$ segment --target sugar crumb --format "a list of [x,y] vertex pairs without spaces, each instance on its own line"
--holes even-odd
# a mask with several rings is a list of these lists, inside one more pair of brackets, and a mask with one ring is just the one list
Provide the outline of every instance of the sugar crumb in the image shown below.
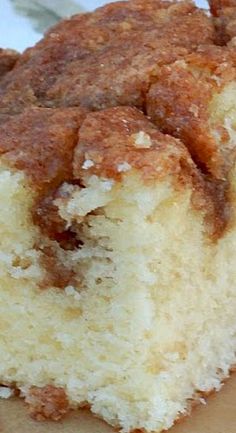
[[143,131],[141,131],[137,133],[132,135],[132,137],[134,141],[134,146],[138,148],[149,148],[152,146],[152,142],[151,138],[148,134]]
[[129,163],[125,162],[118,164],[117,167],[118,172],[126,172],[130,170],[131,169],[131,165]]
[[66,288],[64,289],[67,296],[71,296],[76,300],[80,300],[81,296],[73,286],[66,286],[68,287],[64,287]]
[[88,160],[85,160],[82,166],[83,167],[81,168],[86,170],[94,166],[94,162],[90,159],[86,159]]
[[13,389],[9,388],[10,387],[5,387],[1,386],[0,389],[0,398],[7,399],[11,397],[14,393]]

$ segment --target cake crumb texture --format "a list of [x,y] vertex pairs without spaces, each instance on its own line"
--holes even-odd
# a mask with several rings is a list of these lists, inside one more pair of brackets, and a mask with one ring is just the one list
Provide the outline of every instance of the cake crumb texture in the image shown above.
[[236,61],[233,30],[234,10],[233,0],[211,0],[212,15],[198,8],[190,1],[131,0],[112,3],[89,13],[74,16],[54,26],[37,45],[18,55],[10,51],[0,50],[0,384],[0,397],[5,398],[18,393],[24,399],[34,420],[59,420],[74,410],[88,405],[93,413],[124,433],[137,430],[154,433],[169,429],[176,421],[189,414],[191,407],[214,390],[219,390],[236,362],[236,275],[235,262],[236,240],[236,148]]
[[32,387],[28,393],[25,400],[29,407],[29,411],[31,415],[35,420],[40,421],[47,419],[58,421],[64,417],[68,411],[68,401],[64,390],[60,388],[57,388],[49,385],[42,388]]

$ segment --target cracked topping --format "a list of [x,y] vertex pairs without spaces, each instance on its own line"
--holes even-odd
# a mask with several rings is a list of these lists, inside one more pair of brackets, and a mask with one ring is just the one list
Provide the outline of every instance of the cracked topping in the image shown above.
[[1,161],[6,164],[19,170],[23,170],[29,178],[33,187],[40,196],[54,188],[67,178],[71,178],[72,174],[72,165],[73,151],[78,139],[78,130],[85,115],[85,111],[78,109],[70,109],[64,110],[35,108],[33,109],[25,110],[22,114],[8,118],[5,122],[0,125],[0,149]]
[[187,149],[180,140],[175,139],[171,136],[160,133],[154,124],[137,109],[129,107],[116,107],[99,112],[88,114],[80,129],[78,144],[75,149],[73,168],[74,177],[82,182],[89,176],[94,175],[108,179],[121,180],[124,175],[128,175],[132,169],[138,170],[145,182],[156,180],[160,181],[169,175],[177,191],[181,185],[186,184],[192,189],[192,203],[195,208],[205,213],[206,230],[212,239],[217,239],[225,229],[230,217],[230,200],[228,194],[228,182],[221,181],[211,178],[207,178],[195,165]]
[[[144,81],[153,53],[153,47],[149,46],[150,32],[154,32],[156,43],[155,49],[160,51],[155,51],[153,61],[161,52],[166,45],[166,38],[169,44],[194,49],[201,43],[211,43],[214,38],[214,31],[212,23],[209,17],[190,2],[164,2],[153,0],[136,0],[129,2],[120,2],[106,5],[93,13],[78,15],[60,23],[48,32],[44,39],[33,48],[28,49],[21,57],[15,69],[4,80],[0,89],[0,109],[2,113],[16,113],[22,111],[23,107],[36,105],[40,106],[73,105],[82,101],[82,105],[91,106],[92,96],[95,86],[92,81],[98,71],[92,60],[97,57],[100,65],[103,58],[106,65],[104,72],[104,78],[97,81],[97,85],[104,89],[107,78],[112,83],[112,75],[116,72],[117,68],[125,66],[123,77],[123,84],[120,88],[120,92],[130,92],[129,80],[134,78],[134,86],[140,86],[141,80],[136,71],[129,67],[123,58],[123,48],[128,56],[134,56],[133,68],[137,68],[138,61],[140,61],[140,75],[144,67]],[[82,63],[83,66],[81,74],[82,84],[91,85],[91,94],[87,88],[87,95],[82,87],[75,88],[76,95],[70,94],[70,79],[74,84]],[[119,82],[116,90],[106,97],[99,106],[99,93],[97,88],[98,102],[94,101],[94,107],[105,107],[107,98],[110,106],[119,103],[129,103],[126,97],[124,102],[116,99],[112,102],[113,95],[119,94]],[[144,65],[141,61],[141,52],[140,47],[144,49]],[[128,40],[133,40],[134,48],[129,45]],[[130,103],[135,103],[134,99],[130,98]],[[137,51],[139,43],[139,59]],[[50,91],[54,85],[56,90]],[[107,51],[110,46],[111,54]],[[110,60],[114,55],[114,61]],[[67,85],[69,94],[67,97]],[[135,97],[141,99],[140,95]],[[131,85],[131,94],[133,90]]]
[[140,171],[146,180],[150,179],[161,178],[169,174],[174,176],[178,174],[182,176],[183,162],[194,170],[194,165],[185,148],[180,141],[159,132],[155,126],[141,112],[134,108],[128,107],[116,107],[99,112],[88,114],[80,129],[78,145],[76,145],[73,166],[73,172],[76,179],[83,179],[85,176],[94,174],[106,178],[121,179],[124,172],[128,172],[133,168]]
[[130,105],[135,106],[141,109],[144,108],[146,95],[151,84],[161,66],[175,61],[188,53],[186,48],[171,45],[169,41],[165,39],[160,40],[158,31],[153,30],[136,36],[122,42],[122,49],[119,41],[103,50],[94,54],[84,61],[80,60],[73,62],[68,66],[63,75],[59,77],[46,96],[47,100],[46,104],[50,106],[82,106],[94,110],[98,110],[119,105]]
[[235,46],[235,42],[234,38],[236,37],[236,0],[209,0],[210,7],[212,15],[215,17],[214,23],[215,23],[216,32],[217,36],[216,40],[217,44],[222,45],[226,44],[232,40],[232,45]]
[[[234,66],[235,60],[235,53],[223,48],[210,46],[199,48],[198,52],[188,55],[183,59],[161,69],[156,81],[150,89],[147,99],[147,111],[150,116],[163,132],[171,134],[181,139],[188,148],[195,161],[200,165],[204,172],[210,172],[212,176],[224,180],[234,160],[235,145],[230,142],[229,132],[224,124],[224,118],[218,118],[215,113],[219,104],[214,98],[221,94],[226,86],[234,84],[236,75]],[[225,107],[226,114],[232,107],[226,98],[225,104],[229,104],[229,108]]]
[[19,55],[16,51],[8,49],[0,49],[0,81],[6,73],[13,69],[19,57]]
[[[124,174],[129,174],[130,170],[134,169],[140,172],[145,182],[156,179],[160,180],[169,175],[177,188],[184,183],[188,183],[194,192],[195,206],[202,210],[206,206],[208,210],[208,219],[214,228],[210,231],[220,234],[227,220],[225,211],[228,202],[222,185],[216,186],[209,181],[205,182],[203,176],[197,169],[184,145],[178,140],[170,136],[162,134],[150,120],[141,112],[135,108],[129,107],[114,107],[100,112],[88,113],[80,109],[49,109],[37,108],[25,111],[19,115],[11,117],[0,126],[0,134],[1,138],[0,151],[3,163],[24,171],[29,180],[35,194],[35,202],[32,211],[34,222],[51,238],[56,240],[66,249],[74,248],[77,242],[74,234],[67,231],[65,223],[58,214],[54,201],[58,193],[57,189],[65,182],[82,185],[85,178],[94,174],[106,178],[121,180]],[[54,259],[54,255],[47,251],[49,264]]]
[[[214,95],[235,78],[235,55],[231,52],[211,45],[215,38],[214,27],[211,18],[189,1],[177,2],[135,0],[109,4],[91,13],[77,15],[56,25],[36,46],[25,51],[12,71],[3,78],[0,87],[0,152],[3,162],[26,173],[37,195],[34,211],[35,221],[53,237],[59,234],[64,243],[64,225],[52,201],[57,197],[57,188],[65,181],[79,183],[86,176],[93,174],[119,179],[133,168],[141,170],[145,179],[160,178],[168,173],[183,181],[197,179],[197,185],[217,203],[218,196],[222,207],[227,201],[226,187],[215,186],[218,181],[226,182],[233,149],[228,147],[228,133],[219,122],[213,125],[220,139],[220,146],[209,125],[209,105]],[[152,120],[163,132],[172,134],[183,141],[184,145],[170,136],[165,136],[139,111],[126,105],[137,107],[150,115]],[[86,115],[86,109],[103,111]],[[224,219],[213,204],[218,220]],[[211,176],[203,180],[202,170]],[[191,156],[197,164],[200,171],[196,169]]]
[[[35,196],[35,202],[32,211],[33,218],[35,223],[40,226],[43,232],[67,246],[68,240],[71,236],[65,232],[65,223],[61,220],[53,203],[54,195],[57,187],[66,180],[71,180],[73,177],[72,170],[73,152],[78,140],[78,130],[86,114],[85,110],[79,109],[52,109],[34,108],[25,110],[23,113],[15,116],[8,116],[0,126],[0,153],[2,163],[13,168],[24,171],[30,183]],[[53,255],[49,255],[47,262],[54,260]]]

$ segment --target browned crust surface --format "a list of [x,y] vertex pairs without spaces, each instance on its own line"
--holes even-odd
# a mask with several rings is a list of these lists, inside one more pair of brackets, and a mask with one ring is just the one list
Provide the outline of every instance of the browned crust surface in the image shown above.
[[[118,180],[122,178],[124,164],[139,171],[145,180],[155,179],[159,180],[169,175],[177,187],[189,181],[193,187],[193,179],[197,181],[197,189],[201,190],[201,196],[205,195],[201,177],[188,152],[179,140],[163,134],[137,109],[129,107],[115,107],[104,111],[87,114],[84,110],[76,108],[66,109],[59,109],[37,108],[25,110],[22,114],[11,116],[0,125],[0,153],[2,162],[13,169],[22,170],[28,178],[35,195],[35,204],[33,208],[33,219],[50,236],[66,245],[69,236],[70,240],[68,247],[72,247],[74,242],[72,233],[65,232],[65,226],[58,214],[53,204],[57,188],[64,182],[81,183],[86,176],[93,174]],[[148,145],[136,144],[137,136],[140,132],[145,135]],[[87,170],[82,167],[86,159],[93,160],[93,166]],[[47,261],[54,260],[49,250]]]
[[[165,177],[169,176],[175,187],[180,188],[187,184],[194,190],[194,204],[200,211],[208,201],[207,209],[211,211],[211,219],[216,217],[212,198],[210,198],[202,177],[192,160],[186,147],[178,140],[170,136],[162,134],[156,127],[141,111],[131,107],[115,107],[103,111],[87,114],[79,112],[80,127],[75,132],[73,129],[73,142],[68,146],[63,145],[62,150],[58,149],[56,156],[58,156],[58,174],[56,179],[51,179],[45,171],[36,173],[33,170],[33,175],[39,177],[38,184],[45,179],[46,186],[36,203],[34,214],[35,221],[54,238],[65,244],[69,234],[71,248],[73,244],[73,235],[65,232],[65,226],[53,204],[53,200],[58,196],[57,187],[65,181],[74,183],[83,184],[88,176],[95,175],[120,181],[125,173],[132,169],[137,170],[146,182],[155,180],[159,181]],[[42,137],[40,145],[42,148],[44,139],[46,144],[54,126],[52,121],[47,116],[46,123],[41,125]],[[47,165],[39,160],[44,170],[48,167],[51,174],[50,164],[55,164],[55,156],[50,144],[48,150],[46,145],[43,155]],[[19,168],[26,169],[22,160],[22,147],[19,155],[17,146],[17,153],[13,163]],[[26,165],[28,162],[28,153],[30,149],[30,143],[23,134],[22,141],[26,150]],[[38,166],[38,149],[35,154],[31,152],[31,161],[33,156],[36,160],[31,162],[30,171],[34,165]],[[42,121],[41,111],[46,117],[47,109],[34,109],[35,113],[40,115],[40,121]],[[30,131],[32,138],[38,131],[33,131],[35,125],[31,124]],[[66,122],[64,122],[62,131],[65,135]],[[92,167],[85,167],[88,160]],[[73,110],[74,115],[78,117],[78,112]],[[54,136],[56,144],[59,135]],[[60,110],[51,110],[58,112],[63,116]],[[12,124],[17,117],[13,116]]]
[[[145,48],[144,65],[141,61],[141,51],[139,45],[139,53],[140,65],[139,72],[135,71],[123,60],[127,73],[125,87],[123,83],[120,89],[129,93],[129,82],[131,72],[133,77],[138,82],[133,86],[140,87],[140,74],[147,75],[147,63],[150,69],[151,56],[155,62],[157,54],[150,45],[156,38],[156,45],[155,50],[159,50],[160,54],[168,38],[168,43],[194,50],[200,43],[211,43],[214,38],[214,29],[210,19],[205,13],[197,9],[190,1],[176,2],[164,2],[153,0],[134,0],[129,2],[120,2],[107,5],[91,14],[78,15],[62,22],[49,31],[45,38],[34,47],[26,51],[21,57],[16,68],[4,79],[0,89],[0,109],[2,113],[15,113],[21,111],[25,106],[40,105],[54,106],[59,104],[74,105],[82,100],[84,105],[100,108],[98,96],[93,100],[93,94],[96,83],[92,86],[90,95],[83,90],[83,83],[88,83],[96,76],[93,61],[95,55],[100,62],[107,57],[104,75],[97,82],[97,87],[104,87],[108,76],[111,82],[117,63],[122,62],[124,46],[127,55],[136,57],[133,62],[138,62],[137,49],[139,44]],[[77,81],[78,71],[82,65],[81,80],[81,86],[75,89],[76,97],[69,93],[70,80]],[[150,31],[155,33],[155,38],[149,43]],[[133,40],[134,47],[128,45],[128,40]],[[54,84],[56,90],[49,91]],[[117,91],[113,94],[118,94],[119,86],[118,82]],[[115,100],[108,105],[115,105]],[[108,98],[112,99],[112,92]]]
[[30,415],[36,420],[39,421],[47,420],[58,421],[64,417],[68,413],[69,409],[69,403],[65,392],[63,388],[56,387],[51,385],[48,385],[41,388],[35,386],[31,387],[25,399],[25,401],[28,405]]
[[[0,125],[0,153],[2,163],[15,169],[23,171],[26,174],[35,197],[35,202],[32,211],[34,222],[40,226],[43,232],[50,236],[67,245],[69,233],[65,233],[65,225],[59,216],[52,202],[54,192],[59,185],[66,180],[73,179],[72,167],[74,147],[77,145],[79,128],[86,115],[86,111],[78,108],[65,110],[61,109],[53,109],[33,108],[25,110],[22,114],[14,116],[7,116]],[[47,266],[55,270],[56,280],[62,282],[68,279],[61,265],[56,266],[55,259],[51,251],[47,251],[45,255],[47,258]]]
[[[88,114],[80,129],[78,145],[75,149],[73,166],[74,177],[81,181],[94,174],[101,177],[119,180],[132,169],[137,170],[142,176],[145,182],[156,180],[158,181],[169,176],[174,186],[177,190],[184,185],[192,188],[192,203],[194,207],[205,215],[206,231],[213,239],[217,239],[225,229],[230,215],[230,208],[227,194],[228,182],[222,182],[206,177],[198,169],[194,163],[186,147],[179,141],[170,136],[160,133],[154,124],[149,121],[141,112],[134,108],[128,107],[116,107],[102,111]],[[144,145],[139,145],[139,133],[144,134]],[[89,160],[89,168],[85,167]]]
[[[102,137],[109,128],[115,126],[114,136],[110,136],[109,154],[99,166],[94,166],[99,173],[119,177],[114,161],[124,158],[142,172],[145,178],[163,175],[168,172],[174,176],[182,170],[182,179],[186,179],[186,167],[194,167],[187,151],[181,163],[177,163],[174,154],[183,157],[184,149],[177,141],[172,142],[170,137],[158,136],[159,148],[133,150],[133,146],[117,150],[115,137],[121,117],[129,115],[126,108],[115,124],[115,118],[122,110],[112,111],[110,121],[107,114],[90,117],[81,128],[73,175],[71,169],[73,151],[84,115],[69,107],[79,106],[94,110],[121,105],[132,105],[148,112],[162,130],[183,139],[196,163],[205,163],[215,177],[222,177],[227,171],[224,155],[202,124],[207,118],[207,103],[217,85],[201,77],[196,86],[196,80],[180,68],[176,68],[175,60],[187,59],[190,64],[198,63],[198,69],[220,70],[219,75],[229,80],[233,69],[229,66],[223,70],[218,66],[226,62],[222,55],[190,54],[201,44],[211,43],[214,39],[214,29],[211,19],[189,1],[175,2],[134,0],[109,4],[92,13],[75,16],[58,24],[33,48],[28,50],[22,55],[13,71],[7,75],[0,87],[0,151],[3,161],[27,173],[33,186],[41,196],[41,203],[36,205],[35,220],[44,229],[64,242],[64,225],[53,205],[56,187],[64,181],[80,181],[78,165],[78,155],[82,155],[85,134],[92,134],[87,122],[92,121],[100,132],[99,136],[95,133],[93,139],[100,140],[100,154],[104,152],[106,145]],[[227,198],[221,188],[209,185],[195,169],[205,194],[212,196],[210,201],[216,215],[215,220],[225,222],[225,213],[215,210],[227,206]],[[159,111],[163,109],[165,124],[156,116],[156,100]],[[155,130],[154,126],[143,117],[144,128]],[[198,110],[198,122],[195,116],[196,111],[188,111],[191,98],[193,99],[191,106]],[[133,128],[138,130],[141,119],[133,119]],[[94,145],[88,136],[86,146],[91,150]],[[11,119],[7,117],[23,110],[22,114]],[[36,105],[52,107],[43,109],[31,108]],[[123,142],[128,138],[126,134],[118,138]],[[176,82],[172,87],[171,80],[171,71]],[[162,101],[161,87],[167,95]],[[178,101],[180,90],[182,94]]]
[[[75,16],[60,23],[48,32],[45,38],[22,55],[13,71],[8,74],[0,87],[0,153],[3,161],[18,169],[25,171],[41,200],[34,213],[35,221],[53,235],[64,237],[64,226],[53,205],[56,189],[65,180],[79,182],[84,173],[78,166],[86,142],[87,153],[94,153],[95,139],[103,162],[99,165],[95,164],[91,172],[99,171],[101,175],[120,177],[117,167],[119,159],[142,171],[144,178],[161,177],[169,173],[184,181],[188,178],[199,178],[201,183],[194,187],[212,197],[210,201],[216,214],[215,220],[225,222],[225,214],[216,210],[218,200],[223,210],[227,199],[221,188],[209,187],[192,162],[189,154],[179,142],[159,134],[153,125],[144,117],[125,108],[90,116],[79,130],[85,116],[83,111],[67,107],[82,106],[93,110],[120,105],[132,105],[149,112],[153,119],[164,132],[168,132],[182,139],[197,163],[205,163],[216,178],[225,175],[224,157],[207,130],[200,124],[206,120],[207,103],[217,85],[203,77],[197,82],[174,62],[183,58],[194,64],[198,63],[198,68],[216,70],[222,63],[222,55],[211,55],[189,54],[201,44],[211,43],[214,39],[214,30],[211,19],[189,1],[175,2],[134,0],[109,4],[92,13]],[[129,137],[120,126],[127,114],[131,130],[139,131],[142,123],[144,131],[150,130],[155,144],[149,149],[135,149],[128,143],[126,148],[123,144]],[[228,66],[220,75],[229,80],[233,69]],[[80,136],[74,163],[74,174],[71,169],[74,149],[77,143],[78,131]],[[165,124],[161,123],[156,112],[156,100],[159,111],[163,109]],[[192,105],[200,114],[197,122],[194,110],[189,115],[189,105],[192,97]],[[103,137],[111,126],[115,128],[109,138],[111,145]],[[97,130],[93,135],[88,122],[92,123]],[[118,150],[116,143],[116,134],[122,144]],[[45,105],[52,108],[31,108],[36,105]],[[23,110],[22,114],[8,117]],[[174,78],[172,87],[171,78],[172,71]]]
[[[88,175],[96,174],[106,178],[121,179],[125,171],[133,168],[139,171],[145,181],[151,180],[160,180],[168,175],[177,189],[187,183],[193,190],[193,205],[206,214],[207,231],[215,237],[219,236],[226,225],[228,216],[228,203],[226,194],[227,184],[213,183],[204,177],[195,166],[187,149],[180,141],[159,132],[155,125],[148,120],[146,116],[135,108],[127,107],[115,107],[104,111],[88,114],[83,110],[74,108],[68,109],[55,109],[37,108],[26,110],[21,114],[10,117],[0,125],[0,151],[2,162],[26,173],[35,193],[35,203],[32,210],[35,223],[39,225],[44,233],[57,240],[66,248],[72,248],[76,246],[76,240],[73,233],[68,232],[53,203],[54,199],[57,195],[57,189],[64,181],[81,184]],[[52,251],[45,251],[46,262],[57,271]],[[87,160],[92,161],[92,166],[87,169],[83,167]],[[56,278],[63,285],[64,278]],[[65,282],[70,277],[65,272]],[[144,145],[142,145],[142,135],[144,135]],[[141,132],[141,144],[139,135]]]
[[[130,30],[120,34],[101,50],[97,50],[93,55],[73,62],[65,69],[63,75],[57,79],[51,89],[46,94],[46,104],[53,104],[64,106],[82,105],[92,109],[99,109],[117,105],[132,105],[140,108],[144,108],[145,95],[159,67],[164,64],[168,64],[192,50],[200,43],[206,43],[213,40],[212,24],[204,13],[192,7],[190,3],[169,4],[168,8],[164,10],[158,9],[159,3],[150,2],[146,7],[142,1],[142,8],[137,9],[136,2],[130,2],[135,10],[136,6],[135,18],[139,27],[129,23],[134,19],[131,12],[132,6],[128,7],[127,16],[125,15],[126,9],[123,4],[119,15],[126,17],[122,25],[130,27]],[[113,11],[117,8],[117,18],[120,5],[112,6]],[[104,14],[111,11],[111,7],[107,12],[104,8]],[[140,20],[143,14],[144,21]],[[152,11],[151,16],[147,15]]]
[[227,141],[229,137],[227,131],[220,123],[213,126],[218,133],[221,141],[216,139],[211,130],[209,106],[212,98],[220,92],[224,86],[234,80],[236,75],[234,66],[235,58],[235,52],[223,48],[210,46],[201,48],[195,53],[189,54],[181,60],[167,66],[163,66],[159,72],[156,82],[151,87],[147,97],[147,111],[150,116],[163,132],[171,134],[181,139],[188,148],[193,158],[205,171],[209,171],[211,175],[219,179],[225,178],[234,160],[235,149],[228,148]]
[[78,130],[86,114],[85,111],[77,108],[64,110],[35,108],[26,110],[20,115],[9,117],[0,125],[0,149],[1,161],[9,166],[25,172],[29,179],[34,189],[41,195],[54,188],[67,178],[71,178],[72,174],[72,168],[73,150],[77,143],[78,137]]
[[212,14],[215,18],[214,22],[216,30],[216,41],[219,45],[223,45],[227,44],[230,40],[236,36],[236,0],[209,0],[210,8]]
[[[100,140],[100,155],[106,151],[106,145],[102,137],[113,124],[119,110],[109,113],[111,120],[107,114],[90,117],[79,130],[85,116],[83,110],[72,108],[77,106],[92,110],[98,110],[119,105],[132,105],[148,112],[152,119],[164,133],[170,133],[183,141],[195,162],[202,168],[207,168],[214,179],[227,179],[229,158],[226,146],[219,147],[207,128],[208,104],[214,92],[236,76],[233,64],[233,54],[215,47],[199,49],[198,44],[212,43],[215,36],[211,18],[188,1],[170,2],[134,0],[109,4],[92,13],[75,16],[58,24],[34,47],[26,51],[20,58],[12,72],[8,73],[0,86],[0,153],[3,161],[27,173],[34,188],[41,197],[41,202],[37,207],[35,221],[55,235],[55,225],[60,236],[64,237],[64,226],[55,209],[52,198],[56,193],[55,189],[64,181],[79,181],[78,155],[81,155],[87,133],[87,145],[92,146],[89,140],[88,122],[92,121],[101,132],[99,136],[95,133],[93,140]],[[114,161],[123,159],[143,172],[145,178],[160,177],[168,172],[174,177],[179,169],[183,180],[190,166],[194,166],[187,151],[183,159],[184,148],[170,137],[158,136],[159,148],[146,150],[121,147],[118,154],[115,144],[115,133],[108,138],[115,148],[108,147],[112,158],[105,156],[99,167],[95,164],[92,171],[98,170],[103,175],[115,174]],[[226,213],[218,210],[227,207],[226,186],[212,184],[212,178],[205,181],[195,168],[205,194],[212,196],[211,202],[216,214],[215,220],[225,222]],[[80,132],[80,139],[77,148],[73,175],[71,170],[74,150]],[[181,149],[183,162],[175,164],[174,153]],[[155,127],[143,117],[146,129]],[[187,68],[181,67],[182,58],[188,64]],[[199,69],[198,79],[191,68]],[[129,137],[120,135],[119,139],[123,142]],[[136,130],[141,121],[136,118]],[[45,110],[34,106],[46,106]],[[127,114],[125,110],[121,117]]]
[[[29,408],[29,412],[34,419],[38,421],[48,420],[57,421],[65,417],[73,408],[70,408],[66,394],[63,388],[56,387],[52,385],[47,385],[43,387],[38,387],[32,386],[26,396],[25,400]],[[215,388],[207,392],[201,391],[197,391],[193,397],[188,400],[188,407],[185,414],[182,414],[176,419],[174,424],[181,424],[185,419],[191,415],[195,408],[201,404],[201,399],[205,400],[209,398],[217,392]],[[131,432],[134,433],[146,433],[146,430],[142,429],[136,429]],[[86,408],[90,409],[90,405],[85,402],[80,407]],[[230,379],[230,375],[221,380],[223,384]],[[235,365],[229,370],[232,374],[235,370]],[[16,388],[15,395],[20,394]],[[118,425],[114,430],[119,431]],[[96,414],[95,416],[99,418]]]
[[145,109],[145,101],[147,92],[159,69],[163,65],[171,63],[177,59],[182,57],[188,53],[187,48],[172,45],[168,39],[164,39],[160,40],[159,34],[159,30],[151,30],[144,33],[140,33],[123,41],[121,50],[121,41],[117,41],[113,44],[89,57],[85,61],[82,59],[71,63],[66,69],[63,75],[57,79],[54,85],[47,91],[45,105],[62,107],[71,106],[82,106],[94,110],[98,110],[114,106],[123,105],[128,105],[135,106],[141,109]]
[[[117,107],[98,112],[92,113],[87,116],[80,129],[78,145],[76,146],[73,166],[74,177],[80,179],[93,174],[106,178],[121,179],[127,168],[122,169],[122,164],[127,164],[131,167],[127,171],[132,168],[138,170],[146,180],[151,179],[160,179],[169,175],[175,179],[177,174],[181,176],[181,179],[185,177],[184,168],[187,164],[189,167],[189,172],[194,172],[195,167],[186,149],[181,142],[167,135],[162,134],[141,112],[134,108],[128,107]],[[138,133],[144,134],[147,144],[142,144],[142,139],[140,145]],[[83,166],[86,160],[90,160],[93,165],[87,169]]]
[[19,55],[16,51],[8,49],[1,49],[0,47],[0,81],[6,73],[13,69],[19,57]]

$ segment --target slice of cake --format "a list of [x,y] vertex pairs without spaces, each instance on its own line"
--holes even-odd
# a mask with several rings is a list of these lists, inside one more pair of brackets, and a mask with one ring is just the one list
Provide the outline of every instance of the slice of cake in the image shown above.
[[76,16],[57,25],[34,47],[29,49],[6,69],[0,84],[0,371],[1,395],[6,397],[15,391],[25,399],[31,414],[37,420],[59,420],[71,410],[88,405],[94,413],[125,433],[137,430],[159,433],[190,412],[192,406],[213,390],[218,390],[236,362],[236,291],[235,287],[236,231],[235,198],[236,60],[233,46],[216,46],[217,37],[212,18],[189,2],[133,1],[106,5],[93,13]]

